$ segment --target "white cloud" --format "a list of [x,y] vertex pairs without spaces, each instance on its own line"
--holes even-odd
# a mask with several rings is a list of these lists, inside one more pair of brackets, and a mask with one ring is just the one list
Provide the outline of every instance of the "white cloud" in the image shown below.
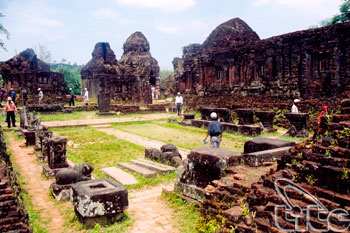
[[159,23],[155,26],[156,30],[162,33],[172,35],[180,35],[182,36],[190,34],[195,35],[202,35],[205,30],[206,32],[207,26],[207,24],[201,21],[195,20],[191,21],[190,21],[183,23],[175,23],[177,24],[171,23]]
[[181,11],[194,7],[196,4],[197,0],[115,0],[116,2],[120,4],[138,7],[155,9],[159,9],[164,10],[170,12]]
[[93,12],[91,12],[91,15],[98,19],[115,19],[117,15],[118,14],[114,11],[109,9],[104,8],[106,9],[100,9]]

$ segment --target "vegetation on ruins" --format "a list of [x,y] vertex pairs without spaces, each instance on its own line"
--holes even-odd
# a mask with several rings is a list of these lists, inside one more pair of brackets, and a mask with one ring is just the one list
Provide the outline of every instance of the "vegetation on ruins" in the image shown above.
[[321,21],[321,26],[328,26],[333,25],[339,23],[347,22],[350,21],[350,2],[349,0],[345,0],[345,1],[339,8],[340,13],[336,15],[329,19],[324,19],[326,20]]
[[64,74],[65,82],[65,89],[66,93],[69,93],[69,88],[72,88],[75,94],[80,94],[81,92],[82,85],[81,76],[80,72],[83,67],[83,65],[79,65],[75,64],[72,65],[63,63],[55,63],[50,65],[52,70],[52,71],[56,71]]
[[[1,22],[0,24],[0,35],[6,36],[4,37],[8,39],[9,39],[9,35],[10,35],[8,31],[6,29],[2,24]],[[6,49],[4,45],[4,42],[1,38],[0,40],[0,48],[4,49],[6,52]],[[0,18],[3,17],[5,16],[1,13],[0,14]]]

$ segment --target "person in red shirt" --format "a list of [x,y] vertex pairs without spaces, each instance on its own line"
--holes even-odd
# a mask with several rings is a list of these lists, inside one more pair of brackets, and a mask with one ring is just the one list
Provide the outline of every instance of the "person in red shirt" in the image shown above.
[[320,113],[318,117],[318,126],[320,126],[322,121],[322,117],[324,117],[328,114],[327,113],[328,106],[323,105],[322,107],[322,111]]
[[17,114],[17,109],[15,103],[13,102],[11,97],[8,97],[8,101],[7,102],[4,111],[5,116],[6,114],[6,120],[8,124],[8,128],[11,128],[11,120],[12,122],[12,126],[15,127],[16,127],[15,122],[15,114]]

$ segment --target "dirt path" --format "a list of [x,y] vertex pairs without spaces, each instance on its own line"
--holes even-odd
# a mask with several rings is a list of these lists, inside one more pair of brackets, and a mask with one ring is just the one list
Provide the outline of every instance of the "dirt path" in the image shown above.
[[172,211],[160,197],[161,193],[164,188],[168,190],[172,190],[174,185],[162,185],[154,187],[154,188],[142,191],[129,193],[129,211],[136,220],[134,224],[128,229],[130,233],[165,233],[167,232],[172,233],[176,233],[181,232],[175,228],[175,224]]
[[172,114],[164,113],[161,113],[157,114],[145,114],[140,116],[130,117],[118,117],[114,118],[92,119],[75,120],[63,121],[52,121],[42,122],[42,125],[44,125],[50,128],[55,127],[62,127],[77,126],[98,125],[114,123],[123,122],[143,121],[146,120],[153,120],[165,118],[174,117],[174,115]]
[[[15,140],[14,136],[10,133],[6,133],[8,140],[8,148],[11,152],[14,158],[14,162],[18,168],[21,176],[25,179],[25,183],[22,187],[29,193],[34,209],[38,211],[43,221],[48,221],[47,228],[50,233],[58,233],[63,231],[64,227],[64,219],[58,207],[54,205],[53,201],[49,198],[48,194],[49,186],[54,181],[50,180],[46,180],[41,177],[42,171],[42,166],[37,163],[35,154],[33,152],[34,150],[32,146],[28,147],[20,147],[20,145],[23,145],[25,141],[23,140]],[[68,201],[67,205],[71,204]]]
[[[98,130],[117,137],[117,138],[125,140],[130,142],[147,148],[151,147],[159,149],[162,148],[160,147],[164,145],[167,143],[165,143],[140,136],[134,134],[121,131],[116,129],[110,128],[95,128]],[[190,152],[191,151],[183,148],[178,148],[183,160],[184,159],[188,157],[187,156]]]

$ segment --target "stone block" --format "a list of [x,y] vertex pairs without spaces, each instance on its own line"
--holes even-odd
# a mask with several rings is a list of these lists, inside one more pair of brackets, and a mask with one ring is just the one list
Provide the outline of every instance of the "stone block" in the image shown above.
[[55,183],[52,183],[50,186],[50,190],[52,194],[57,201],[65,201],[70,200],[71,184],[65,185],[59,185]]
[[107,175],[117,181],[124,185],[130,185],[137,184],[138,182],[138,180],[132,175],[116,167],[108,167],[106,168],[100,169],[100,173],[101,172]]
[[254,124],[253,118],[254,116],[255,111],[252,109],[248,109],[238,108],[240,109],[235,109],[235,111],[237,114],[239,118],[239,125],[250,125]]
[[85,224],[91,225],[95,222],[97,223],[100,218],[104,219],[108,222],[112,223],[120,219],[120,215],[124,210],[128,208],[128,192],[125,187],[121,184],[112,180],[107,178],[98,179],[76,183],[72,185],[70,198],[74,206],[75,212],[77,214],[79,221]]
[[153,171],[157,172],[159,174],[167,174],[172,171],[174,171],[177,169],[174,167],[170,166],[154,162],[148,160],[140,159],[138,160],[133,160],[129,161],[139,166],[141,166]]
[[110,111],[110,95],[106,93],[100,93],[98,96],[98,109],[100,113],[105,113]]
[[36,131],[32,130],[23,129],[22,131],[26,141],[26,146],[34,146],[35,144],[35,132]]
[[140,174],[145,178],[155,178],[157,175],[157,173],[141,166],[135,165],[136,164],[124,163],[121,162],[117,163],[119,166],[132,172],[135,172]]
[[57,168],[61,168],[68,167],[68,164],[66,160],[66,150],[67,138],[63,137],[59,137],[54,139],[49,139],[49,146],[50,148],[48,160],[49,167],[53,169]]
[[204,120],[193,120],[195,119],[191,120],[191,124],[192,126],[199,127],[199,128],[203,127],[204,123]]
[[307,130],[307,120],[309,116],[307,113],[286,113],[285,115],[288,120],[290,121],[291,127],[285,135],[287,136],[298,137],[308,137],[309,134]]
[[244,143],[244,152],[245,154],[248,153],[256,152],[266,150],[277,148],[286,147],[290,147],[295,145],[295,142],[293,141],[283,140],[279,139],[265,138],[254,138]]
[[183,182],[176,182],[175,184],[174,191],[183,195],[187,197],[202,203],[206,200],[206,195],[210,195],[210,193],[206,192],[204,188],[201,188],[194,185],[182,183]]
[[241,161],[241,155],[243,155],[239,152],[235,152],[218,148],[206,148],[202,147],[204,148],[199,148],[192,151],[190,153],[187,157],[189,161],[218,168],[219,169],[223,169],[231,165],[236,165],[240,163]]
[[256,167],[261,166],[262,166],[264,162],[270,162],[280,158],[287,153],[291,147],[282,147],[278,148],[266,150],[255,152],[244,154],[243,157],[244,162],[250,166]]

